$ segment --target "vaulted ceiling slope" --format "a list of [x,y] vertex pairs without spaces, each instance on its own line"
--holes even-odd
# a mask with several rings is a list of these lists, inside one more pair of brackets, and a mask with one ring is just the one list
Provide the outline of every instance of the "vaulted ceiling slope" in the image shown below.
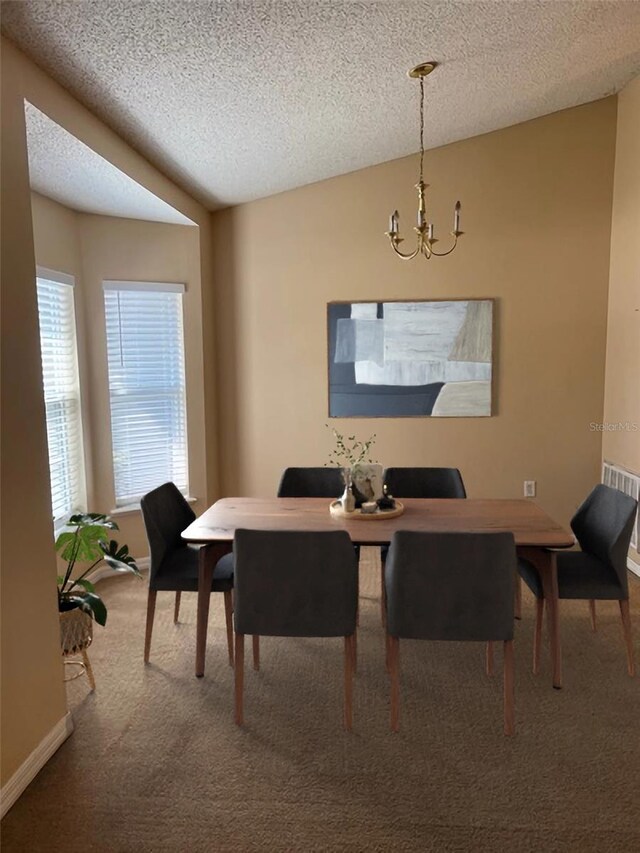
[[118,169],[29,103],[25,103],[25,109],[30,181],[32,189],[74,210],[112,216],[193,226],[193,222]]
[[406,77],[406,70],[424,59],[435,59],[442,64],[427,81],[426,147],[435,147],[613,94],[640,72],[640,2],[539,0],[472,2],[308,0],[231,0],[227,2],[102,0],[98,2],[6,0],[2,5],[2,30],[43,68],[159,168],[212,209],[265,196],[416,152],[418,147],[418,85]]

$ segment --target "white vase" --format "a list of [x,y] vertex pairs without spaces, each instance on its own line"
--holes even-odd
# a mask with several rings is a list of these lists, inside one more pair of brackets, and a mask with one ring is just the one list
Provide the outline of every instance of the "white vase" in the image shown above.
[[344,512],[353,512],[355,509],[355,498],[352,492],[352,485],[351,472],[349,468],[342,469],[345,482],[345,489],[340,501],[342,508]]

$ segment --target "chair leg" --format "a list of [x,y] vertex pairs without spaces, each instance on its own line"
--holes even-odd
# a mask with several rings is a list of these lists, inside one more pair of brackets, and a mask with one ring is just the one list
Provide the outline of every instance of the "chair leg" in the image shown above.
[[380,601],[381,611],[381,621],[384,628],[386,628],[387,620],[387,607],[386,596],[385,573],[385,561],[381,559],[381,597]]
[[174,624],[178,623],[180,606],[181,596],[181,591],[176,591],[175,597],[174,612]]
[[354,663],[354,635],[349,635],[344,637],[344,727],[346,731],[352,731],[353,705],[353,685]]
[[244,670],[244,634],[235,633],[235,669],[234,673],[235,693],[235,721],[238,726],[243,725],[243,692]]
[[514,666],[514,644],[513,640],[504,641],[504,733],[509,736],[515,734],[515,689]]
[[487,676],[492,676],[494,673],[494,649],[492,641],[487,641],[485,650],[485,654],[486,672]]
[[86,674],[92,691],[96,690],[95,689],[95,682],[92,667],[86,650],[82,650],[82,656],[85,667]]
[[253,635],[252,639],[253,653],[253,669],[259,672],[260,666],[260,639],[259,635]]
[[593,632],[596,632],[597,628],[596,623],[596,607],[595,600],[589,600],[589,604],[591,627]]
[[144,662],[148,664],[150,653],[151,639],[155,610],[157,591],[149,589],[148,596],[147,611],[144,654]]
[[635,673],[635,668],[631,629],[631,623],[629,605],[629,599],[619,601],[622,623],[624,639],[626,647],[627,656],[628,674],[633,677]]
[[542,632],[544,609],[544,598],[536,598],[536,616],[534,636],[533,655],[533,666],[532,668],[533,674],[538,674],[540,667],[540,657],[542,638]]
[[390,675],[390,636],[386,630],[385,632],[385,668],[388,675]]
[[520,575],[516,572],[516,579],[514,589],[514,618],[518,620],[522,619],[522,581]]
[[357,639],[358,633],[356,628],[353,635],[353,639],[351,645],[351,649],[353,661],[353,668],[354,676],[357,672]]
[[226,590],[224,593],[224,601],[228,652],[229,666],[234,667],[233,639],[233,628],[232,624],[233,606],[232,594],[231,590]]
[[390,726],[392,732],[399,732],[399,637],[389,636],[389,669],[391,684],[391,703]]

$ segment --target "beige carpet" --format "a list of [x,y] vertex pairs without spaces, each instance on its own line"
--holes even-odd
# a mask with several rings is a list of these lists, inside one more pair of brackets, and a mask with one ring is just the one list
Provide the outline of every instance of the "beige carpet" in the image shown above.
[[[523,621],[517,625],[517,735],[509,740],[502,735],[501,678],[486,678],[480,644],[401,643],[402,687],[401,733],[393,736],[388,729],[388,686],[383,663],[383,637],[379,617],[376,551],[364,550],[361,573],[361,620],[353,734],[341,729],[342,648],[340,641],[263,639],[261,673],[247,672],[245,700],[246,728],[238,730],[232,720],[233,675],[225,660],[222,597],[213,597],[206,678],[194,678],[195,596],[185,596],[181,624],[172,625],[172,594],[160,594],[150,667],[142,664],[146,584],[133,578],[116,578],[101,585],[110,610],[107,629],[97,629],[92,654],[98,690],[91,695],[84,677],[67,686],[76,730],[7,815],[2,825],[2,850],[14,851],[373,851],[640,851],[640,679],[627,676],[617,604],[599,604],[599,633],[591,634],[586,603],[562,602],[565,688],[552,690],[547,655],[539,677],[529,674],[534,608],[526,591]],[[632,580],[632,603],[638,656],[640,582]]]

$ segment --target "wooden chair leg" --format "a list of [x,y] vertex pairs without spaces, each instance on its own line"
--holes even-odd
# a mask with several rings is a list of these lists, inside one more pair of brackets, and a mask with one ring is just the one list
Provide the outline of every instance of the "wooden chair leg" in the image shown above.
[[390,727],[392,732],[399,732],[399,637],[389,636],[389,670],[391,685],[391,702]]
[[544,608],[544,598],[536,598],[536,615],[533,650],[533,674],[538,674],[540,667],[540,656],[542,637],[542,632]]
[[522,617],[522,581],[520,575],[516,573],[516,579],[514,589],[514,615],[515,619],[520,620]]
[[175,597],[174,612],[174,624],[178,623],[180,606],[181,596],[181,591],[176,591]]
[[253,655],[253,669],[259,672],[260,666],[260,639],[259,635],[253,635],[252,639]]
[[504,733],[509,736],[515,734],[515,689],[514,666],[514,645],[513,640],[504,641]]
[[82,656],[88,680],[92,691],[96,690],[95,689],[95,682],[92,667],[86,650],[82,650]]
[[492,676],[494,673],[494,649],[492,641],[487,641],[485,651],[486,672],[487,676]]
[[344,727],[346,731],[352,731],[353,705],[353,685],[354,663],[354,635],[344,636]]
[[225,616],[229,664],[232,668],[234,665],[233,640],[233,608],[232,591],[227,589],[224,593]]
[[592,631],[596,632],[597,628],[596,623],[596,607],[595,600],[589,600],[589,604],[591,625]]
[[157,591],[149,589],[147,607],[146,630],[145,635],[144,658],[145,663],[149,662],[151,640],[155,609],[157,595]]
[[235,693],[235,721],[238,726],[243,725],[243,692],[244,670],[244,634],[235,633],[235,669],[234,673]]
[[620,610],[622,622],[623,632],[627,655],[628,674],[633,677],[635,673],[635,668],[631,629],[631,622],[629,606],[629,599],[619,601]]

